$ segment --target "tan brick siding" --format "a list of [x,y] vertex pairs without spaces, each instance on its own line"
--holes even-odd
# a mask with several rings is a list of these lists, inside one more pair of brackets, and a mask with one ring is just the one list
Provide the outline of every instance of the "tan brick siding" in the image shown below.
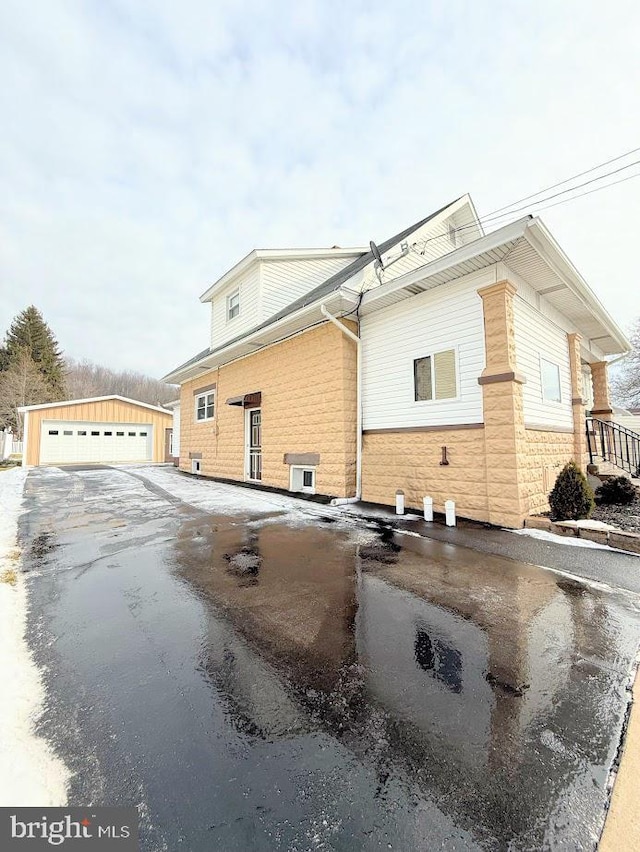
[[574,433],[565,433],[526,429],[526,450],[522,455],[520,461],[520,479],[523,496],[527,501],[527,514],[535,514],[549,510],[548,495],[561,468],[574,457]]
[[[363,442],[363,500],[390,505],[395,504],[395,493],[398,488],[404,490],[406,507],[422,510],[424,496],[431,496],[434,501],[434,509],[443,513],[445,499],[455,499],[458,513],[465,517],[480,520],[488,520],[486,485],[485,441],[483,428],[418,432],[408,431],[365,434]],[[442,446],[446,446],[449,465],[441,465]]]
[[[184,383],[181,390],[181,424],[180,469],[191,471],[190,452],[202,452],[202,474],[243,481],[245,452],[244,411],[241,407],[225,405],[227,399],[254,391],[261,391],[263,469],[262,484],[289,489],[289,466],[284,463],[284,453],[320,453],[320,461],[316,473],[316,493],[337,496],[351,496],[355,489],[356,407],[356,345],[331,324],[327,323]],[[216,419],[205,423],[195,423],[194,390],[216,382]]]

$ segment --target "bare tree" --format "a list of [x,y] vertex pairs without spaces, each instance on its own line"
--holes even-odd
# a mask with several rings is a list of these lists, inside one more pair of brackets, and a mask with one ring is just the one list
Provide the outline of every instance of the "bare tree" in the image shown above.
[[115,371],[103,366],[95,364],[86,360],[78,361],[66,359],[66,384],[69,398],[77,399],[116,394],[150,404],[157,405],[165,404],[179,397],[179,391],[175,386],[166,384],[153,378],[134,371]]
[[42,374],[27,348],[21,348],[14,356],[12,364],[0,374],[0,424],[18,434],[18,440],[22,440],[23,424],[23,419],[17,408],[21,406],[44,403],[52,400],[55,395]]
[[630,339],[632,346],[632,350],[622,364],[620,371],[612,380],[611,385],[613,399],[618,404],[624,407],[631,408],[640,407],[640,318],[633,325]]

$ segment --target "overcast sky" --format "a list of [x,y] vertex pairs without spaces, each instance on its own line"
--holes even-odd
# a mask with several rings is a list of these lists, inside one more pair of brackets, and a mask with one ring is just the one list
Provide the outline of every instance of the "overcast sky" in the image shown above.
[[[193,0],[1,0],[0,13],[0,335],[17,312],[31,303],[40,308],[68,355],[160,376],[208,344],[209,310],[197,298],[217,277],[254,247],[357,245],[384,239],[468,190],[481,214],[640,145],[640,4],[633,2],[416,2],[361,0],[305,2]],[[640,289],[636,253],[640,230],[640,178],[540,214],[615,319],[625,328],[640,314]]]

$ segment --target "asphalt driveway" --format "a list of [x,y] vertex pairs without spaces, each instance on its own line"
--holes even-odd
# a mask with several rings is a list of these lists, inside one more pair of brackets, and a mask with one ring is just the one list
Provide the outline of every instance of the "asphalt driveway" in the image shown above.
[[602,826],[609,782],[628,706],[627,687],[640,636],[639,598],[630,590],[611,591],[569,580],[549,571],[455,543],[394,534],[371,521],[343,519],[336,510],[298,510],[291,501],[188,479],[173,471],[36,469],[28,475],[21,535],[31,600],[29,641],[44,671],[49,700],[41,726],[73,773],[69,804],[138,805],[144,850],[376,850],[594,848]]

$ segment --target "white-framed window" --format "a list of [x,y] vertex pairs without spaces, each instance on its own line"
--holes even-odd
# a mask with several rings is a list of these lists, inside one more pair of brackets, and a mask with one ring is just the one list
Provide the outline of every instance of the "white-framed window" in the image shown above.
[[449,349],[425,356],[414,360],[414,398],[415,402],[452,399],[457,397],[458,393],[457,386],[457,358],[455,349]]
[[196,422],[203,422],[214,419],[215,415],[215,390],[212,390],[196,395],[195,400],[195,418]]
[[562,403],[560,369],[559,365],[540,356],[540,369],[542,393],[543,401],[547,402]]
[[238,316],[240,312],[240,295],[239,290],[236,290],[228,295],[226,301],[226,308],[227,322]]
[[315,467],[309,466],[302,466],[292,465],[290,468],[290,490],[294,492],[300,492],[304,493],[315,494],[316,488],[316,471]]

